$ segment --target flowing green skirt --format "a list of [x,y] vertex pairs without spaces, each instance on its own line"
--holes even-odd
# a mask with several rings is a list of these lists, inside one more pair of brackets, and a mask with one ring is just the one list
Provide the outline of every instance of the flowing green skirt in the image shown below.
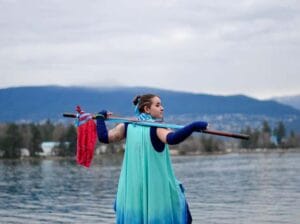
[[131,124],[127,128],[126,148],[119,181],[115,208],[118,224],[165,224],[181,224],[190,223],[190,216],[183,189],[175,177],[171,163],[168,146],[167,144],[162,152],[158,152],[153,148],[150,137],[150,128]]

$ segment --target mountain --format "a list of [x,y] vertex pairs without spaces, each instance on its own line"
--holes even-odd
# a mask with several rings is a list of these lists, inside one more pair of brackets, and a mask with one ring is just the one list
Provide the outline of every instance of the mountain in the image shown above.
[[77,87],[44,86],[38,87],[23,87],[0,89],[0,122],[27,121],[41,121],[46,119],[50,119],[56,121],[63,120],[62,115],[63,112],[74,112],[76,105],[80,105],[85,111],[94,113],[104,109],[115,112],[116,115],[132,116],[134,109],[131,102],[135,95],[147,93],[154,93],[159,95],[162,99],[165,110],[166,117],[172,118],[176,120],[182,119],[185,121],[189,120],[202,119],[211,120],[221,125],[235,122],[238,127],[242,124],[252,124],[267,118],[274,121],[285,119],[298,128],[300,121],[300,111],[290,106],[284,105],[272,100],[259,100],[242,95],[222,96],[181,92],[150,88],[136,87],[101,87],[97,88]]
[[299,110],[300,110],[300,95],[295,95],[293,96],[288,96],[278,97],[272,98],[272,100],[276,101],[283,104],[291,106]]

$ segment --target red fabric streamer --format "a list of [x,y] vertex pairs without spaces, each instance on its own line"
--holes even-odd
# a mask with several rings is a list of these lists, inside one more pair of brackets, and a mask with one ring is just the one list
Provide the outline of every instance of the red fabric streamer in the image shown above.
[[96,125],[92,118],[92,114],[85,113],[81,110],[79,106],[77,106],[77,110],[79,114],[78,120],[77,137],[77,150],[76,157],[77,163],[81,165],[86,167],[90,167],[94,154],[94,150],[97,139],[97,136]]

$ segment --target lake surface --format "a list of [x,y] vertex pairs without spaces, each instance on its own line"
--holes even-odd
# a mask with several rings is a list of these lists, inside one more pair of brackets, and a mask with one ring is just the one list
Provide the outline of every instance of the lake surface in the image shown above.
[[[201,156],[179,156],[173,157],[173,165],[177,177],[184,185],[194,222],[209,224],[215,223],[222,224],[285,223],[291,223],[295,224],[300,222],[300,153],[272,153],[262,154],[236,154]],[[0,223],[94,223],[114,223],[115,216],[113,208],[122,158],[121,156],[115,157],[104,156],[95,160],[90,169],[83,168],[75,164],[74,160],[0,160]]]

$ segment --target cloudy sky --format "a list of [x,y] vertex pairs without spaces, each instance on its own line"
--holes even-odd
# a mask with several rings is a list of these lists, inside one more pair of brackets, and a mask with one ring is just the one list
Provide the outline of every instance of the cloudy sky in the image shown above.
[[134,86],[146,86],[199,93],[207,93],[221,95],[244,94],[261,99],[265,99],[274,96],[300,94],[300,1],[294,0],[122,0],[0,0],[0,88],[17,86],[48,85],[56,84],[66,86],[72,85],[111,86],[115,85]]

